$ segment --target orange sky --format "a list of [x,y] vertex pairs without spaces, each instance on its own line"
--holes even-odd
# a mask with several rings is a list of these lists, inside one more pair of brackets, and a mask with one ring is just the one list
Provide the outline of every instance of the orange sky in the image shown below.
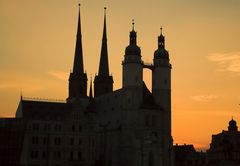
[[[144,61],[151,62],[153,57],[153,53],[157,47],[157,37],[160,32],[160,25],[164,26],[163,32],[166,38],[166,46],[169,51],[172,65],[172,113],[173,135],[175,143],[192,143],[199,148],[205,148],[209,146],[212,134],[220,132],[227,128],[228,122],[232,116],[240,123],[240,105],[239,87],[240,83],[240,0],[200,0],[186,0],[182,1],[176,0],[165,1],[161,0],[123,0],[119,1],[93,0],[82,1],[81,13],[84,60],[84,66],[89,78],[98,71],[103,21],[103,7],[107,5],[107,23],[110,70],[114,78],[114,89],[121,88],[122,61],[125,48],[128,44],[128,39],[132,18],[135,18],[135,28],[138,34],[138,44],[141,48]],[[72,67],[75,43],[78,7],[79,0],[51,0],[47,1],[37,0],[0,0],[0,83],[0,117],[14,116],[19,100],[21,90],[24,96],[32,97],[66,99],[67,95],[68,84],[67,80],[69,71]],[[150,71],[144,71],[144,79],[150,89],[151,81]]]

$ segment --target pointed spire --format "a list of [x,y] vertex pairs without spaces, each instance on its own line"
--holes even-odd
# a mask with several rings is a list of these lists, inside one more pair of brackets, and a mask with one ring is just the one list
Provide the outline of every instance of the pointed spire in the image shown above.
[[100,63],[99,68],[98,75],[107,76],[109,76],[109,71],[108,56],[107,40],[106,22],[106,9],[108,8],[104,7],[104,25],[103,29],[102,44],[101,50]]
[[160,36],[158,36],[158,48],[162,48],[165,49],[165,38],[162,33],[163,29],[161,25],[160,32]]
[[90,89],[89,94],[89,98],[92,99],[93,98],[92,87],[92,78],[91,76]]
[[73,73],[84,73],[83,59],[82,46],[82,42],[81,25],[80,8],[81,5],[79,3],[78,7],[79,5],[79,14],[78,19],[77,36],[76,42],[75,53],[74,62],[73,69]]

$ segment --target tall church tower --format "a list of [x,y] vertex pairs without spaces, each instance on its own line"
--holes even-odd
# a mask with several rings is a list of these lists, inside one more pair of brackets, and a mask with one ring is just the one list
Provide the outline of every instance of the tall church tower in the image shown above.
[[87,75],[84,71],[83,59],[82,42],[81,26],[80,7],[80,3],[79,6],[79,11],[78,22],[77,35],[75,51],[74,62],[73,66],[73,70],[70,74],[69,81],[69,95],[67,99],[67,102],[73,102],[79,100],[77,99],[86,98],[87,96]]
[[102,41],[102,45],[101,49],[100,62],[99,66],[98,75],[95,76],[94,85],[94,96],[97,97],[107,93],[109,93],[113,91],[113,77],[109,75],[109,69],[108,56],[107,39],[106,22],[106,6],[104,9],[104,23]]
[[134,29],[134,19],[132,25],[133,26],[132,30],[129,37],[130,37],[129,44],[126,48],[125,51],[124,60],[122,64],[123,66],[123,78],[122,82],[123,88],[130,87],[142,87],[143,83],[142,84],[143,78],[143,63],[141,59],[141,51],[140,47],[137,46],[137,34]]
[[158,36],[158,48],[154,53],[153,66],[152,79],[152,91],[155,101],[163,110],[163,142],[163,149],[164,151],[163,156],[164,160],[164,165],[171,166],[173,161],[172,156],[172,146],[171,125],[171,69],[172,67],[170,63],[169,54],[167,50],[165,48],[165,38],[162,33],[162,27],[160,36]]

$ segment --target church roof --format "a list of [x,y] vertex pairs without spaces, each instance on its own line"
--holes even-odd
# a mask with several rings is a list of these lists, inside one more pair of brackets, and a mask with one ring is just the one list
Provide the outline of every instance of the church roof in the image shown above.
[[160,106],[156,104],[154,98],[152,94],[147,87],[144,81],[143,82],[143,92],[142,90],[143,94],[143,98],[141,106],[141,108],[148,109],[159,109],[160,107]]
[[30,119],[63,119],[67,116],[66,115],[70,113],[72,109],[72,105],[68,103],[64,103],[47,101],[43,101],[27,100],[22,99],[20,102],[20,110],[17,111],[21,111],[22,115],[23,118]]

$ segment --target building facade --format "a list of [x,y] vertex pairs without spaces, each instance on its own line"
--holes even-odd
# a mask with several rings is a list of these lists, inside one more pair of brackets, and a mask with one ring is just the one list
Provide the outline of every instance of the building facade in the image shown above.
[[[29,166],[73,166],[77,165],[90,166],[121,166],[125,165],[138,166],[173,166],[173,140],[171,134],[171,66],[168,52],[165,48],[165,38],[162,33],[162,27],[157,43],[158,47],[154,53],[152,64],[147,64],[143,62],[140,48],[137,44],[137,33],[134,28],[134,22],[129,37],[129,44],[125,50],[124,59],[122,63],[122,88],[114,91],[113,88],[113,76],[109,74],[106,15],[106,7],[105,9],[101,53],[98,73],[94,79],[94,91],[91,82],[89,95],[87,95],[88,76],[84,71],[82,43],[80,8],[78,22],[76,46],[74,58],[73,69],[69,77],[69,94],[66,102],[37,100],[21,97],[18,108],[16,112],[16,118],[12,118],[11,120],[1,119],[0,124],[4,129],[11,125],[10,121],[17,121],[22,123],[22,129],[20,126],[21,139],[14,163]],[[152,71],[152,92],[148,89],[143,80],[143,69],[148,69]],[[13,163],[5,157],[0,160],[10,164]]]

